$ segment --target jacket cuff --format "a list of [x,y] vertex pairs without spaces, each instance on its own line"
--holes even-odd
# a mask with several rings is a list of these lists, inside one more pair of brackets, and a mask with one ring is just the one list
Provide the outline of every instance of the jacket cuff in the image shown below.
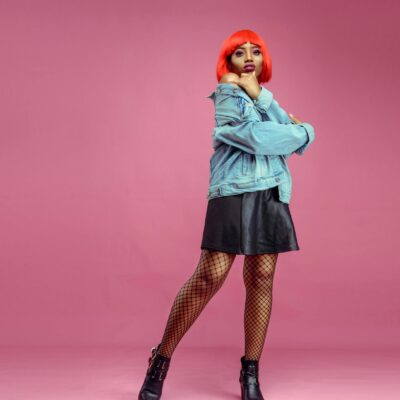
[[261,87],[261,91],[257,99],[253,100],[255,106],[261,110],[265,112],[267,112],[271,105],[273,100],[273,96],[272,92],[262,86]]
[[301,155],[303,154],[305,150],[309,147],[314,140],[315,136],[314,132],[314,128],[308,123],[304,122],[297,125],[301,125],[306,131],[308,136],[308,140],[307,141],[305,144],[295,151],[296,154]]

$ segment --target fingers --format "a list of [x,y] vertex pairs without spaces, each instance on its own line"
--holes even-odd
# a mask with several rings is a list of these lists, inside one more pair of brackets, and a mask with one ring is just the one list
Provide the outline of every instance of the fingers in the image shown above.
[[301,123],[301,121],[292,114],[290,113],[288,113],[289,117],[295,122],[297,123]]
[[241,76],[252,76],[256,77],[256,72],[255,70],[249,73],[243,72],[242,71]]

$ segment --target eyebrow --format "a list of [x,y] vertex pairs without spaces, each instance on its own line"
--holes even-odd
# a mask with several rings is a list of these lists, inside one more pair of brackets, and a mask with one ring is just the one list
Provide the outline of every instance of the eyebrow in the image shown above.
[[[251,46],[251,48],[259,48],[259,46]],[[242,46],[237,47],[243,49],[246,47]]]

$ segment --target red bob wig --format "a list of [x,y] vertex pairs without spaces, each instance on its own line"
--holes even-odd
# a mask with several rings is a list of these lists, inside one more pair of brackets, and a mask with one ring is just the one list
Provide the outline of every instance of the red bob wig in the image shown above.
[[247,42],[250,42],[260,47],[263,57],[262,71],[258,78],[259,83],[267,82],[271,79],[272,71],[272,62],[265,42],[255,31],[245,29],[247,30],[240,30],[234,33],[224,41],[218,58],[216,74],[218,82],[224,74],[230,72],[229,65],[230,57],[237,47]]

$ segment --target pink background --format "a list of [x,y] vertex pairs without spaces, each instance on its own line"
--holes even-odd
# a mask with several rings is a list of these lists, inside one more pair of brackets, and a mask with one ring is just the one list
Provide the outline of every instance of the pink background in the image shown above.
[[[279,255],[274,287],[274,303],[267,341],[267,347],[398,347],[400,331],[399,188],[399,146],[398,109],[400,57],[397,44],[399,6],[393,1],[321,1],[185,2],[83,1],[0,1],[1,90],[0,95],[0,246],[0,345],[129,345],[147,348],[159,341],[176,293],[198,264],[205,212],[213,122],[213,104],[207,97],[216,86],[215,65],[221,42],[237,29],[252,28],[267,41],[273,62],[272,80],[266,84],[284,109],[315,127],[316,141],[302,157],[295,155],[289,161],[293,177],[292,213],[301,251]],[[237,256],[227,281],[180,343],[186,346],[242,346],[244,297],[242,274],[243,256]]]

